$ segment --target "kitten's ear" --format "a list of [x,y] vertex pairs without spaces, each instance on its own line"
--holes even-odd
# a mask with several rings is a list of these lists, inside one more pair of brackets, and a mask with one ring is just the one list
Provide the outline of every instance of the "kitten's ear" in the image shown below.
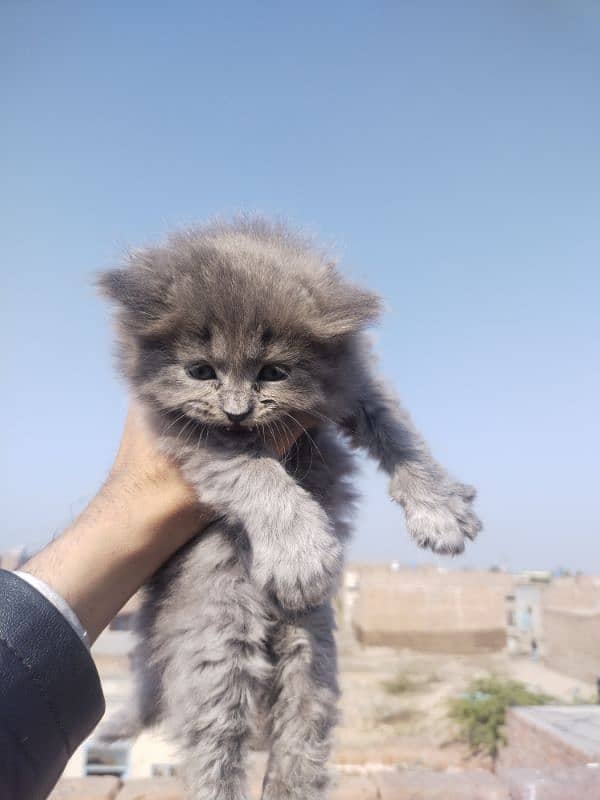
[[96,285],[102,295],[126,308],[133,310],[141,310],[143,301],[143,294],[140,283],[136,278],[132,271],[128,269],[114,269],[101,272],[96,279]]
[[320,338],[327,339],[341,337],[357,332],[377,320],[382,312],[382,302],[378,295],[346,281],[330,292],[325,302],[321,308],[319,317],[315,319],[312,326],[315,334]]
[[128,332],[140,336],[159,336],[164,334],[175,325],[176,306],[172,301],[171,288],[167,279],[150,271],[137,268],[111,269],[101,273],[95,281],[100,293],[117,304],[118,319]]

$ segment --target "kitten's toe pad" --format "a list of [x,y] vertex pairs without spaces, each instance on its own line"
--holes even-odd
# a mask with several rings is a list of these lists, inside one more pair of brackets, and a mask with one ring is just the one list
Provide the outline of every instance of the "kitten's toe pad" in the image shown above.
[[419,546],[441,554],[458,554],[464,551],[465,539],[474,540],[483,526],[470,505],[475,497],[475,491],[472,487],[460,484],[455,484],[429,504],[406,504],[407,528]]

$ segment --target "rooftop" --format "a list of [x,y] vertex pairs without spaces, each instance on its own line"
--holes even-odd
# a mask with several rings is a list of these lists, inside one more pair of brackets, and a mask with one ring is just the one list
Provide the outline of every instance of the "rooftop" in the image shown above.
[[530,724],[545,731],[561,741],[570,748],[581,752],[588,756],[591,762],[600,762],[600,706],[547,706],[515,708],[512,713],[527,720]]
[[[394,771],[357,775],[339,775],[334,783],[331,800],[532,800],[579,800],[598,797],[600,789],[600,769],[581,767],[561,770],[530,770],[524,769],[504,770],[500,776],[480,770],[468,770],[450,773],[425,770]],[[62,780],[49,800],[184,800],[183,788],[179,781],[170,778],[139,780],[121,782],[113,777]],[[252,785],[250,795],[253,800],[260,798],[260,785]]]

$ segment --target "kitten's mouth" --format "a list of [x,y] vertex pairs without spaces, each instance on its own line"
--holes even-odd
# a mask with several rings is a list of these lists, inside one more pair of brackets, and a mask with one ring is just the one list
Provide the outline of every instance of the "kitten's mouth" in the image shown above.
[[246,426],[233,424],[231,425],[227,425],[215,426],[213,429],[219,436],[229,441],[235,441],[246,442],[251,441],[257,437],[258,433],[258,428],[255,426]]

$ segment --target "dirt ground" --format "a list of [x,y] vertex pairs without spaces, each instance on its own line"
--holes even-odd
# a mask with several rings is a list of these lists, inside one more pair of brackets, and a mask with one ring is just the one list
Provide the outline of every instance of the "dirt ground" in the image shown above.
[[447,715],[448,700],[462,693],[475,678],[493,675],[520,680],[536,691],[541,691],[568,703],[580,700],[589,700],[594,696],[595,688],[547,669],[541,662],[522,657],[510,657],[504,653],[465,656],[415,653],[411,651],[376,647],[361,647],[349,637],[341,636],[339,642],[342,721],[338,729],[334,761],[343,769],[354,770],[358,764],[366,769],[403,766],[445,769],[455,767],[492,766],[485,758],[473,758],[466,746],[457,740],[457,732]]

